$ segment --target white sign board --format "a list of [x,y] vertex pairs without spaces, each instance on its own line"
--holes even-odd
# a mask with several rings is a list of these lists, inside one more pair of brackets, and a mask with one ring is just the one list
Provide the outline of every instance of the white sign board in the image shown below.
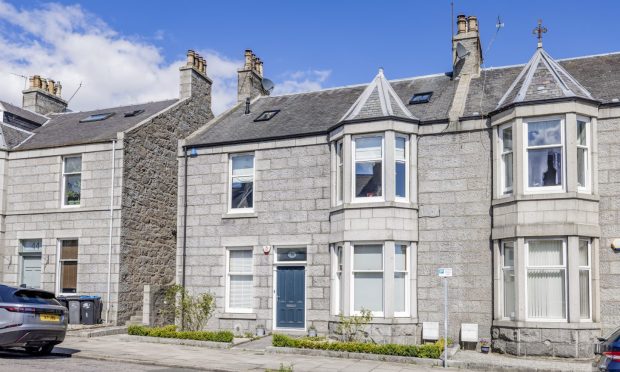
[[441,277],[452,277],[452,268],[439,268],[437,271],[438,276]]
[[466,342],[477,342],[479,341],[478,334],[478,324],[462,323],[461,326],[461,341]]
[[422,339],[425,340],[439,340],[439,323],[437,322],[423,322],[423,330]]

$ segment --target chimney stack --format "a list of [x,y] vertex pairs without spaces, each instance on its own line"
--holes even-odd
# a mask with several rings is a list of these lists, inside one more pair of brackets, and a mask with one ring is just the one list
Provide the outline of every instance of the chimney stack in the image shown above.
[[269,92],[263,89],[262,81],[263,79],[263,63],[260,58],[255,55],[250,49],[246,49],[244,53],[244,66],[238,70],[238,98],[237,102],[243,102],[248,98],[253,99],[261,95],[269,95]]
[[27,110],[43,115],[65,112],[68,104],[61,96],[61,91],[62,87],[60,83],[50,79],[41,78],[41,75],[34,75],[29,78],[29,87],[23,91],[22,107]]
[[211,104],[211,91],[212,81],[208,78],[206,68],[207,64],[205,59],[193,50],[188,50],[186,56],[186,65],[181,67],[180,68],[180,99],[200,97],[205,100],[210,108]]
[[479,34],[479,28],[478,21],[476,16],[467,16],[462,14],[457,16],[457,34],[453,36],[453,78],[457,79],[464,75],[478,75],[480,72],[480,68],[483,60],[482,51]]

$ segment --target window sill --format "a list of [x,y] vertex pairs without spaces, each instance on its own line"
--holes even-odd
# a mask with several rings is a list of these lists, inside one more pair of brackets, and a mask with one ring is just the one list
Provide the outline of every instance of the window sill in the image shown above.
[[348,209],[357,209],[380,208],[391,208],[414,209],[418,210],[418,204],[414,203],[399,201],[379,201],[375,202],[362,202],[348,203],[340,204],[331,208],[329,213],[333,213]]
[[[418,318],[414,317],[394,317],[390,318],[377,317],[370,320],[369,324],[419,324]],[[333,315],[329,318],[331,322],[339,322],[339,316]]]
[[534,194],[518,195],[514,195],[504,196],[497,198],[493,199],[492,204],[493,206],[498,205],[512,203],[518,201],[547,200],[568,199],[576,199],[592,201],[599,201],[600,199],[598,195],[587,194],[574,192],[558,192],[556,193]]
[[223,313],[217,318],[222,319],[231,319],[250,320],[254,320],[258,319],[256,313]]
[[553,329],[593,329],[597,330],[601,329],[601,324],[599,323],[588,321],[574,323],[570,323],[566,321],[547,322],[527,321],[496,320],[493,321],[493,326],[498,327],[521,328],[530,328]]
[[230,212],[222,215],[222,219],[228,219],[247,218],[257,218],[258,216],[256,212]]

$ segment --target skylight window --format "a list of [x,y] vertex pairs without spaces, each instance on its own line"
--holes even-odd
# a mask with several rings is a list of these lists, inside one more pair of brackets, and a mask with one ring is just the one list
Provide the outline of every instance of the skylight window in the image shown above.
[[433,93],[434,92],[425,92],[423,93],[417,93],[413,95],[409,102],[409,104],[413,104],[428,103]]
[[141,114],[146,110],[142,109],[138,109],[140,110],[129,111],[131,112],[126,112],[124,115],[124,117],[132,117],[137,116]]
[[114,115],[114,113],[103,113],[99,114],[93,114],[85,118],[80,120],[80,123],[92,122],[101,121],[105,120]]
[[265,111],[259,115],[256,119],[253,120],[256,122],[263,121],[267,121],[273,118],[280,110],[267,110],[269,111]]

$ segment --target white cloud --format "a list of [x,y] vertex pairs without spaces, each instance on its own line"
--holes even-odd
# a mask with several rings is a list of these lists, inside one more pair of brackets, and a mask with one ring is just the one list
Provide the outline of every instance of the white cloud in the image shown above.
[[[25,86],[25,79],[14,74],[29,76],[36,74],[62,82],[63,88],[63,98],[68,99],[82,82],[83,86],[70,104],[72,110],[84,110],[173,98],[178,97],[179,66],[184,65],[185,57],[180,55],[172,61],[166,60],[161,50],[144,37],[132,37],[120,34],[95,15],[89,13],[78,5],[68,6],[50,3],[33,9],[20,8],[0,0],[0,76],[1,82],[0,99],[17,104],[21,103],[21,91]],[[212,103],[214,112],[220,113],[236,102],[237,67],[242,65],[242,60],[226,57],[213,50],[197,50],[207,61],[207,73],[214,83]],[[280,94],[320,89],[331,71],[310,70],[282,75],[282,82],[276,82],[275,93]],[[158,30],[150,40],[164,38],[165,30]]]
[[308,70],[304,71],[298,71],[286,73],[281,76],[282,81],[276,84],[274,90],[274,94],[280,95],[283,94],[297,93],[311,91],[320,89],[323,87],[323,83],[328,79],[331,73],[331,70]]

